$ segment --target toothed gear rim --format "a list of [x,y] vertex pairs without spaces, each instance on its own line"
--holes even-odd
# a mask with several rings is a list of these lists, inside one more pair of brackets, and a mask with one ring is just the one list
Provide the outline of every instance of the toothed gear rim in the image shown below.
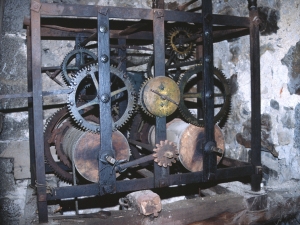
[[[92,52],[88,50],[83,48],[81,48],[73,50],[66,55],[62,63],[61,67],[62,73],[62,77],[64,81],[67,85],[70,85],[71,81],[74,76],[80,69],[74,65],[69,65],[74,59],[76,63],[76,57],[79,53],[80,59],[80,66],[83,66],[90,61],[92,61],[97,60],[97,56]],[[73,76],[69,74],[70,72],[74,74]],[[90,57],[89,59],[87,58]]]
[[168,166],[172,166],[172,163],[176,163],[176,161],[178,158],[179,152],[176,146],[173,142],[166,140],[164,141],[160,141],[160,144],[156,144],[156,148],[154,150],[153,148],[154,154],[153,153],[154,159],[154,161],[158,163],[159,166],[167,167]]
[[146,107],[143,101],[143,94],[145,86],[148,84],[149,80],[153,79],[151,78],[149,79],[148,79],[143,83],[142,84],[139,92],[139,96],[138,103],[142,110],[145,114],[151,117],[154,117],[154,115],[149,112]]
[[184,37],[185,38],[189,38],[193,35],[192,34],[187,28],[179,27],[174,27],[176,28],[172,28],[168,33],[168,36],[167,49],[169,49],[174,52],[178,60],[186,60],[190,58],[195,48],[194,41],[191,41],[183,43],[176,43],[176,39],[177,40]]
[[[205,126],[204,125],[204,120],[203,118],[197,119],[192,113],[186,105],[185,102],[185,98],[184,96],[185,92],[185,88],[190,81],[191,77],[196,74],[201,73],[202,73],[202,65],[198,65],[190,69],[183,74],[181,76],[179,79],[178,84],[180,91],[180,95],[179,110],[182,115],[186,121],[192,124],[201,127]],[[219,87],[218,89],[222,92],[223,103],[220,110],[216,114],[214,117],[214,123],[218,123],[221,119],[229,113],[230,109],[231,98],[230,91],[230,87],[228,81],[223,73],[218,69],[214,67],[213,73],[214,75],[214,87],[215,85],[215,88],[217,83],[222,86],[222,91]],[[216,108],[216,103],[215,106]]]
[[[50,147],[55,145],[55,136],[57,135],[56,131],[61,124],[65,121],[69,119],[69,113],[67,107],[64,107],[59,110],[47,120],[44,130],[44,151],[45,159],[47,163],[53,170],[56,175],[61,179],[69,183],[72,183],[73,179],[73,175],[70,173],[62,169],[54,160],[50,150]],[[60,158],[60,160],[68,160],[66,155],[62,152],[57,151],[57,153]]]
[[[99,103],[100,99],[96,96],[95,98],[88,102],[82,105],[79,105],[78,98],[78,93],[80,90],[80,84],[87,78],[92,79],[92,85],[97,91],[99,86],[98,79],[98,64],[93,64],[81,70],[77,73],[75,78],[71,82],[73,91],[68,95],[68,108],[74,121],[81,127],[86,130],[94,132],[100,132],[99,128],[99,124],[89,121],[83,118],[82,112],[84,108],[84,113],[88,113],[92,111],[94,107],[96,111],[99,110]],[[119,128],[128,121],[134,111],[135,105],[135,91],[131,82],[128,76],[125,76],[124,72],[123,72],[112,66],[110,67],[111,81],[111,85],[114,85],[120,81],[122,81],[122,87],[119,87],[119,90],[122,89],[120,93],[118,93],[111,97],[111,101],[112,103],[124,97],[127,97],[127,106],[123,114],[115,121],[112,124],[113,131]],[[118,90],[111,90],[112,93]],[[99,114],[94,116],[100,115]]]

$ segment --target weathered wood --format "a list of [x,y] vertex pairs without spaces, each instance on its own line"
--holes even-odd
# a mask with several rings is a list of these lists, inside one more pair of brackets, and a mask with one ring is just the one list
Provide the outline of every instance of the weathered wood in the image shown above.
[[163,225],[175,225],[173,224],[183,225],[205,220],[213,217],[217,217],[223,213],[227,213],[234,214],[246,209],[242,196],[234,194],[225,194],[223,195],[218,195],[207,197],[201,197],[194,199],[183,200],[164,205],[162,210],[157,218],[151,217],[147,217],[143,215],[139,215],[135,212],[130,210],[128,211],[112,211],[111,216],[105,219],[93,218],[85,218],[83,222],[83,220],[78,221],[74,220],[61,220],[60,223],[62,225],[74,225],[78,224],[83,225],[91,225],[95,224],[108,225],[114,224],[130,225],[135,224],[144,225],[148,224]]

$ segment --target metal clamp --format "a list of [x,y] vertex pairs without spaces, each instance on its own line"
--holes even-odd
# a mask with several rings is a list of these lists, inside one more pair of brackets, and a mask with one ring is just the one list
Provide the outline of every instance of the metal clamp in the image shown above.
[[32,5],[31,6],[31,10],[35,11],[35,12],[39,13],[40,9],[42,4],[36,1],[33,1]]
[[98,12],[103,15],[106,16],[109,10],[107,7],[99,7]]
[[154,12],[157,18],[161,18],[164,17],[164,10],[161,10],[158,9],[154,10]]

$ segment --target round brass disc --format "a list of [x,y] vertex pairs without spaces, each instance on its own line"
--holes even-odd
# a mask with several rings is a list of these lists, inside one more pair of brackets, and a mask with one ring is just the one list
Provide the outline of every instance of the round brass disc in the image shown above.
[[[76,147],[74,150],[74,160],[75,166],[78,172],[86,179],[92,182],[98,182],[99,180],[98,173],[99,169],[98,162],[98,154],[100,147],[100,135],[95,133],[85,132],[78,140]],[[116,131],[112,133],[112,146],[115,153],[115,159],[120,160],[126,159],[128,162],[130,154],[129,145],[124,135],[120,131]]]
[[175,81],[168,77],[162,77],[156,77],[149,80],[145,86],[143,90],[142,100],[144,105],[149,112],[154,115],[161,117],[171,115],[177,109],[180,98],[180,91],[178,86]]
[[[198,127],[191,124],[185,129],[182,135],[180,140],[179,147],[179,158],[183,166],[188,170],[192,172],[201,171],[203,170],[203,156],[200,150],[205,142],[205,129],[202,127]],[[225,142],[224,137],[220,128],[215,124],[214,131],[215,139],[217,147],[223,150],[222,156],[217,156],[217,163],[219,163],[224,153],[225,146]]]

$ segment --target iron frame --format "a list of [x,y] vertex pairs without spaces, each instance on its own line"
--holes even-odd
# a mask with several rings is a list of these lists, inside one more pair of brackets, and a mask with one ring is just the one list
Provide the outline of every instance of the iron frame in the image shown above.
[[[202,13],[197,13],[163,10],[164,1],[158,0],[155,8],[151,9],[127,8],[103,6],[55,4],[42,3],[38,0],[31,0],[31,17],[27,27],[28,77],[28,92],[23,94],[1,95],[0,99],[27,97],[29,101],[29,118],[31,169],[32,176],[31,183],[37,187],[37,203],[39,215],[39,222],[43,223],[48,221],[47,201],[53,200],[86,196],[102,195],[146,189],[150,189],[182,184],[201,183],[213,181],[221,182],[227,179],[234,179],[247,176],[251,176],[251,187],[253,191],[259,191],[261,179],[261,158],[260,154],[261,142],[260,131],[261,127],[260,120],[260,90],[256,87],[260,87],[259,48],[259,21],[256,1],[248,1],[250,10],[249,17],[228,16],[212,14],[212,0],[203,0],[203,6]],[[136,39],[153,40],[155,63],[155,75],[164,76],[165,66],[164,62],[165,52],[164,25],[166,21],[174,21],[194,23],[202,27],[204,36],[202,37],[203,49],[204,90],[205,96],[204,100],[205,108],[204,114],[206,131],[206,142],[203,147],[204,163],[204,171],[179,174],[170,174],[169,169],[154,164],[154,177],[117,181],[115,177],[110,174],[112,167],[103,164],[102,156],[114,154],[111,147],[111,140],[103,137],[111,136],[111,121],[107,120],[110,110],[110,102],[100,102],[100,134],[102,141],[100,146],[99,169],[99,183],[56,188],[52,189],[52,194],[46,194],[46,188],[45,171],[49,172],[49,168],[44,164],[43,110],[43,95],[55,95],[68,92],[68,90],[59,91],[51,90],[42,92],[41,43],[41,38],[53,37],[60,38],[76,38],[78,32],[62,30],[41,25],[41,19],[49,17],[59,18],[70,17],[93,17],[97,19],[97,31],[102,26],[106,26],[107,32],[102,33],[98,32],[98,56],[105,55],[109,58],[106,62],[99,60],[99,80],[102,84],[98,91],[99,96],[110,94],[110,78],[104,74],[109,74],[110,57],[109,44],[111,38],[117,38],[121,44],[126,44],[126,39]],[[232,33],[246,30],[250,37],[251,90],[252,142],[251,163],[246,163],[226,158],[224,164],[230,167],[217,169],[216,154],[209,150],[215,145],[213,123],[213,82],[212,78],[213,64],[213,38],[218,36],[212,30],[213,25],[223,25],[237,28],[230,28]],[[117,30],[109,31],[109,22],[110,18],[129,19],[140,19],[153,21],[153,32],[144,31],[120,37]],[[166,117],[156,117],[156,143],[166,139]],[[93,31],[80,31],[81,36],[90,37]],[[125,52],[119,52],[123,57]]]

